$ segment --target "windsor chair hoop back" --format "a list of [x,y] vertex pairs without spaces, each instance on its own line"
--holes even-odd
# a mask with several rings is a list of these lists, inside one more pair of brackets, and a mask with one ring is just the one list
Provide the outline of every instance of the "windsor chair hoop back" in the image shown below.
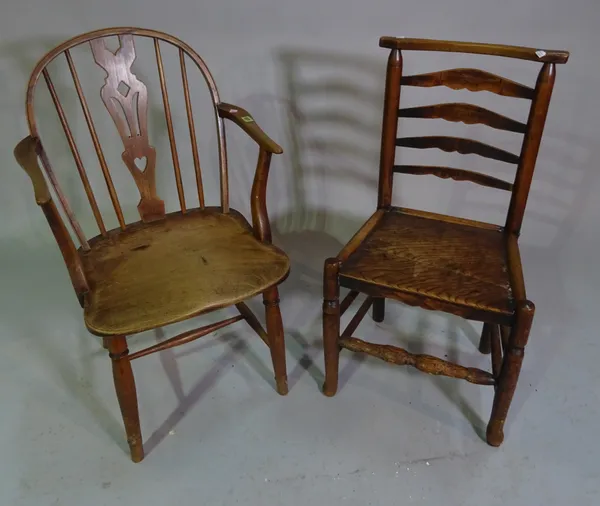
[[[282,153],[281,147],[268,137],[245,108],[221,102],[214,79],[201,57],[183,41],[162,32],[132,27],[119,27],[99,30],[75,37],[58,46],[41,59],[33,71],[27,89],[26,107],[29,135],[16,146],[14,153],[18,162],[31,179],[37,204],[42,208],[62,254],[89,331],[101,337],[112,359],[115,385],[133,461],[139,462],[144,456],[131,360],[190,342],[218,329],[242,320],[246,321],[270,349],[278,393],[287,394],[285,354],[277,285],[289,274],[289,260],[285,253],[272,244],[266,201],[266,189],[272,155]],[[42,77],[45,81],[99,231],[98,236],[87,238],[63,192],[41,139],[36,120],[35,93]],[[180,211],[167,212],[156,185],[157,156],[148,131],[149,92],[132,67],[136,58],[135,41],[141,37],[153,42]],[[50,74],[48,64],[64,57],[119,226],[107,231],[98,199],[93,190],[82,154]],[[207,84],[215,118],[219,159],[220,207],[206,206],[187,68],[190,61],[199,70]],[[229,207],[228,170],[224,119],[237,125],[255,141],[259,148],[258,160],[250,195],[252,223],[248,223],[242,214]],[[94,62],[105,71],[104,83],[99,82],[97,90],[123,142],[122,166],[109,166],[71,51],[87,42]],[[161,50],[163,43],[177,48],[196,184],[197,208],[187,202]],[[239,315],[171,338],[131,354],[127,347],[126,336],[164,326],[231,305],[238,309]],[[139,192],[138,210],[141,221],[127,224],[111,173],[118,170],[129,170]],[[262,294],[266,310],[266,332],[244,300]],[[107,47],[106,38],[117,36],[119,48],[113,52]]]
[[[516,386],[535,310],[534,304],[527,298],[519,251],[518,240],[555,79],[556,65],[568,62],[569,52],[512,46],[431,40],[382,37],[379,45],[390,50],[387,67],[380,160],[377,209],[337,256],[326,260],[324,270],[323,327],[326,375],[323,391],[328,396],[335,395],[338,385],[339,352],[342,348],[371,355],[393,364],[410,365],[424,372],[463,379],[476,384],[495,386],[495,395],[491,417],[487,429],[487,443],[498,447],[504,439],[504,424]],[[445,312],[484,323],[479,348],[482,353],[491,353],[492,372],[464,366],[428,355],[411,353],[399,347],[371,343],[352,336],[372,305],[373,319],[379,323],[384,319],[386,297],[408,305]],[[512,193],[505,225],[501,226],[417,210],[392,206],[393,177],[396,173],[433,176],[472,183]],[[403,75],[403,51],[439,51],[508,57],[542,63],[534,89],[483,70],[461,68],[410,76]],[[414,86],[427,88],[443,86],[456,90],[485,91],[531,102],[527,124],[478,106],[458,102],[406,108],[400,108],[400,91]],[[436,119],[482,125],[524,135],[519,155],[474,140],[456,137],[433,136],[397,138],[398,118]],[[515,180],[511,182],[469,170],[437,166],[395,164],[396,147],[419,149],[437,148],[446,152],[471,153],[517,166]],[[368,296],[345,329],[340,331],[340,318],[362,291]],[[351,289],[340,303],[340,287]]]

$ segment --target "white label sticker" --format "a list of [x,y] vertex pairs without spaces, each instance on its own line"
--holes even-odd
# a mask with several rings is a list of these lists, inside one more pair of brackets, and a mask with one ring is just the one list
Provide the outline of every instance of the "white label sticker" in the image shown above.
[[544,57],[547,53],[545,51],[541,50],[537,50],[535,54],[540,58]]

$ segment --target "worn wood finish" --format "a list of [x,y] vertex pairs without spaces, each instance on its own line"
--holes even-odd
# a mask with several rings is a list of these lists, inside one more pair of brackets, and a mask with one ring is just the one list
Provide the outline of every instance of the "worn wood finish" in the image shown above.
[[423,296],[428,298],[508,315],[513,314],[512,295],[507,268],[503,234],[465,225],[451,224],[405,214],[396,210],[391,210],[386,213],[377,226],[341,267],[340,274],[343,280],[353,279],[376,286]]
[[131,365],[130,360],[128,360],[128,350],[125,336],[118,336],[111,339],[107,342],[110,357],[112,361],[113,376],[117,396],[124,424],[132,461],[137,463],[144,459],[143,443],[141,433],[138,407],[136,387]]
[[430,355],[420,354],[412,354],[401,348],[388,345],[380,345],[369,343],[359,339],[350,337],[341,337],[339,342],[341,347],[348,350],[367,354],[397,365],[409,365],[429,374],[436,375],[442,375],[465,380],[472,383],[483,385],[495,385],[494,377],[488,372],[475,368],[469,368],[457,365]]
[[[369,354],[394,364],[411,365],[426,372],[465,379],[474,383],[495,386],[494,404],[487,430],[487,440],[490,445],[499,446],[504,438],[503,428],[516,386],[534,313],[534,304],[527,300],[518,244],[518,238],[555,76],[555,63],[567,61],[568,53],[564,51],[544,51],[518,47],[422,40],[382,38],[381,45],[391,49],[388,67],[382,138],[382,162],[379,181],[378,209],[343,248],[337,257],[326,260],[324,275],[323,329],[326,374],[324,394],[334,395],[338,387],[339,348]],[[492,372],[469,368],[427,355],[414,355],[403,349],[369,343],[351,336],[373,301],[373,320],[383,320],[385,299],[393,299],[412,306],[449,313],[484,323],[479,348],[482,353],[491,354]],[[434,147],[450,152],[471,153],[518,165],[514,184],[468,170],[416,165],[394,165],[395,156],[385,141],[398,126],[388,119],[393,112],[394,117],[435,118],[470,124],[479,123],[501,130],[525,134],[520,156],[472,140],[449,137],[406,137],[393,142],[398,146],[424,149]],[[413,209],[392,207],[391,199],[392,187],[389,178],[389,166],[395,173],[428,174],[456,180],[465,180],[512,192],[506,227]],[[544,62],[534,89],[487,72],[474,69],[457,69],[399,78],[400,51],[427,50],[451,51],[504,56]],[[476,91],[486,90],[505,96],[532,100],[529,118],[526,125],[482,108],[465,104],[441,104],[401,109],[398,102],[400,85],[432,87],[439,86]],[[340,314],[348,308],[359,292],[369,296],[340,337]],[[340,286],[352,290],[340,306],[338,301]]]
[[[251,195],[252,227],[238,211],[230,209],[223,107],[214,81],[203,60],[183,41],[161,32],[129,27],[101,29],[70,39],[49,52],[35,67],[27,87],[27,118],[31,134],[15,147],[15,158],[31,179],[36,202],[42,208],[63,256],[89,331],[100,336],[112,359],[115,385],[133,461],[138,462],[144,458],[134,380],[130,361],[188,343],[227,325],[244,319],[270,348],[278,393],[287,394],[284,338],[277,287],[289,274],[289,258],[272,244],[266,196],[271,154],[283,152],[281,148],[264,133],[246,110],[238,108],[239,114],[229,111],[230,118],[260,145],[260,151]],[[99,227],[101,235],[87,239],[59,185],[39,138],[35,114],[34,100],[37,84],[42,76],[47,85]],[[111,172],[118,169],[108,166],[96,127],[70,50],[88,43],[93,59],[107,74],[97,87],[124,146],[123,161],[131,173],[140,193],[139,211],[142,221],[126,224]],[[164,109],[179,201],[179,211],[167,214],[156,190],[156,153],[148,134],[149,91],[131,70],[136,57],[134,37],[146,37],[153,41]],[[75,137],[48,71],[48,65],[64,54],[82,112],[121,228],[106,230],[100,210],[104,208],[93,192]],[[221,189],[221,207],[205,207],[201,170],[186,62],[191,61],[202,74],[210,91],[216,125]],[[185,200],[169,94],[161,50],[165,42],[178,50],[189,133],[200,209],[190,209]],[[241,314],[182,334],[129,354],[125,336],[164,326],[235,304]],[[267,332],[243,301],[262,294],[266,309]],[[81,247],[77,249],[53,201],[53,196],[59,201]],[[118,36],[120,46],[114,53],[106,48],[105,38]]]
[[466,89],[473,92],[486,91],[494,93],[503,96],[526,99],[532,99],[535,91],[531,88],[485,71],[474,69],[461,68],[403,77],[401,85],[406,86],[431,87],[444,86],[456,90]]
[[397,146],[419,149],[425,149],[436,148],[448,152],[457,152],[463,154],[476,154],[483,157],[514,164],[518,164],[520,160],[518,156],[501,149],[476,141],[469,139],[455,137],[439,136],[429,136],[425,137],[417,137],[399,138],[395,141]]
[[162,351],[194,341],[199,338],[220,329],[244,319],[243,316],[237,316],[214,323],[200,328],[185,332],[181,334],[129,355],[128,358],[130,361],[158,352]]
[[527,133],[522,148],[515,184],[515,189],[512,196],[506,223],[507,230],[519,236],[523,219],[541,141],[556,76],[556,69],[554,64],[545,63],[540,72],[537,81],[534,98],[530,112],[527,127]]
[[123,229],[125,228],[125,222],[122,210],[108,166],[92,118],[87,102],[85,98],[73,60],[69,50],[65,50],[65,54],[82,109],[98,159],[113,206],[115,210],[120,227]]
[[394,166],[394,173],[417,175],[432,175],[444,179],[451,179],[457,181],[468,181],[482,186],[509,191],[512,191],[513,185],[510,183],[497,178],[476,172],[463,169],[435,166],[398,165]]
[[472,54],[477,54],[522,59],[537,62],[564,63],[568,61],[569,55],[568,51],[544,49],[509,45],[438,40],[411,38],[398,38],[385,36],[380,38],[380,47],[401,50],[429,51],[452,52]]
[[194,210],[182,215],[178,213],[169,214],[162,220],[145,227],[143,223],[131,225],[124,232],[111,233],[104,239],[100,237],[91,242],[91,250],[81,255],[90,284],[94,287],[87,300],[84,317],[88,330],[96,335],[129,335],[183,320],[202,313],[235,304],[260,293],[283,280],[289,272],[289,260],[285,254],[273,246],[260,242],[254,237],[246,220],[238,213],[231,212],[223,215],[218,208],[207,207],[203,210]]
[[518,133],[525,133],[527,128],[525,124],[481,107],[475,105],[463,103],[447,103],[427,106],[423,106],[408,108],[400,108],[397,115],[402,118],[441,119],[452,122],[461,122],[467,124],[483,124],[499,130],[503,130]]
[[398,121],[395,112],[399,108],[400,92],[400,83],[402,75],[403,61],[401,52],[397,50],[391,51],[388,59],[385,92],[384,111],[382,125],[382,134],[379,175],[378,198],[378,209],[388,208],[391,204],[393,185],[393,167],[395,155],[395,139],[397,135]]

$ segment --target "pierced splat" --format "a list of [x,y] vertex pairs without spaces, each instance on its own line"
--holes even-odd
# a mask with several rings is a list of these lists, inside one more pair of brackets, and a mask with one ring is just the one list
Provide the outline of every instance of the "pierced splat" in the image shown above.
[[163,218],[165,214],[164,202],[159,198],[156,192],[155,167],[156,157],[155,149],[149,143],[147,128],[147,87],[131,72],[131,67],[136,57],[133,35],[124,34],[119,36],[120,48],[114,53],[108,49],[103,38],[90,41],[95,62],[106,71],[107,75],[104,85],[101,90],[101,97],[117,128],[124,144],[125,150],[122,154],[122,159],[132,175],[140,193],[141,199],[138,205],[138,210],[143,221],[150,222]]

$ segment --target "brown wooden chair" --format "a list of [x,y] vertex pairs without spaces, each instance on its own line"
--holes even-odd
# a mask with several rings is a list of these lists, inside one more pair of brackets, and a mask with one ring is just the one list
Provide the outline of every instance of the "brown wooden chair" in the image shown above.
[[[90,332],[103,338],[112,360],[115,385],[133,462],[141,461],[144,455],[141,436],[135,384],[131,364],[132,360],[195,340],[211,332],[244,319],[270,348],[278,394],[288,394],[284,342],[277,287],[289,274],[289,258],[271,243],[271,234],[266,205],[266,189],[271,156],[282,152],[281,148],[263,132],[249,113],[240,107],[221,102],[214,80],[204,62],[194,50],[179,39],[157,31],[134,28],[109,28],[81,35],[65,42],[43,57],[32,72],[27,91],[27,117],[30,134],[15,147],[16,159],[32,180],[37,204],[42,208],[60,248]],[[44,79],[56,109],[100,233],[95,237],[87,239],[60,187],[38,133],[34,108],[34,95],[40,76]],[[153,41],[179,202],[179,211],[166,214],[164,201],[157,195],[156,174],[156,153],[148,135],[148,90],[130,68],[137,56],[134,41],[140,37]],[[119,225],[117,229],[107,230],[70,125],[50,75],[48,65],[60,57],[66,61]],[[208,86],[215,112],[220,170],[220,207],[206,207],[186,67],[190,61],[201,73]],[[89,43],[94,60],[106,73],[101,98],[117,128],[123,143],[122,165],[109,168],[74,62],[71,49]],[[224,118],[238,125],[257,143],[260,149],[251,194],[252,227],[240,213],[229,207],[227,158]],[[197,188],[184,188],[177,149],[161,51],[165,44],[174,46],[178,51]],[[235,304],[240,315],[181,334],[130,355],[125,336],[164,326]],[[141,198],[137,207],[142,221],[127,224],[111,174],[126,169],[131,173]],[[266,311],[267,333],[243,301],[262,293]],[[76,247],[51,194],[56,197],[80,245]],[[114,53],[106,47],[107,37],[118,36],[120,48]],[[187,192],[197,195],[199,208],[190,208],[186,202]]]
[[[326,373],[324,395],[333,396],[337,391],[339,352],[342,348],[371,355],[397,365],[410,365],[424,372],[464,379],[472,383],[495,386],[495,394],[491,418],[487,428],[487,443],[498,447],[503,441],[503,427],[516,386],[534,313],[534,304],[527,299],[519,254],[518,239],[555,78],[555,65],[568,61],[568,52],[499,45],[383,37],[380,46],[391,50],[388,62],[383,119],[377,210],[336,257],[326,259],[324,271],[323,325]],[[372,344],[352,336],[372,304],[374,321],[383,321],[385,297],[410,305],[444,312],[484,322],[479,351],[492,354],[492,372],[462,366],[428,355],[415,355],[394,346]],[[393,173],[435,175],[512,192],[506,223],[502,226],[392,206]],[[534,89],[483,71],[474,69],[455,69],[413,76],[402,76],[402,50],[455,52],[508,57],[543,63]],[[445,87],[475,91],[486,90],[497,94],[532,101],[527,125],[477,106],[456,103],[399,109],[400,86]],[[525,134],[520,156],[470,139],[437,136],[396,138],[399,118],[437,118],[455,122],[484,124],[493,128]],[[515,182],[511,183],[484,174],[453,168],[394,164],[396,146],[421,149],[436,148],[449,152],[470,153],[517,165]],[[369,295],[344,331],[340,333],[340,318],[360,292]],[[339,303],[340,286],[352,291]]]

